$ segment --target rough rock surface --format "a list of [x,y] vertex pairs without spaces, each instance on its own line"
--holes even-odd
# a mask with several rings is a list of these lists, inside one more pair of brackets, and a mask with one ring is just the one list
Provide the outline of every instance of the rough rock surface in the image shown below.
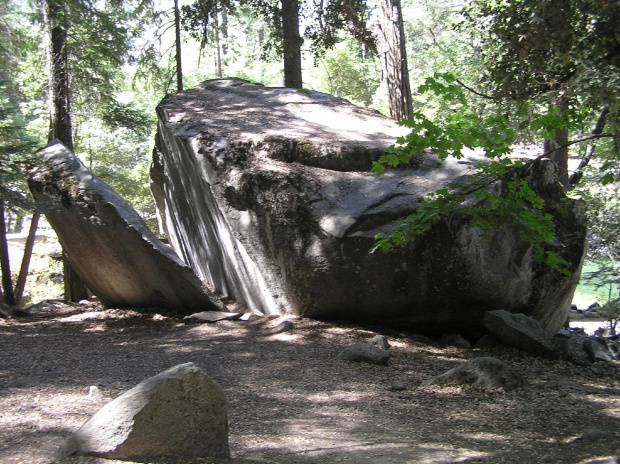
[[77,453],[111,459],[124,459],[150,463],[154,459],[189,457],[199,457],[230,458],[226,402],[222,389],[192,362],[178,365],[144,381],[100,409],[78,430],[69,436],[58,452],[59,460]]
[[88,170],[62,143],[56,141],[35,154],[37,161],[27,174],[30,188],[35,199],[50,205],[45,215],[56,232],[71,264],[93,293],[108,307],[149,307],[172,308],[182,313],[221,309],[221,303],[211,296],[189,267],[180,260],[174,251],[157,239],[137,213],[104,182]]
[[512,314],[504,310],[488,311],[484,316],[483,323],[487,330],[496,338],[504,343],[529,352],[552,358],[558,358],[559,354],[553,342],[551,337],[547,335],[538,321],[519,313]]
[[389,253],[368,254],[377,233],[388,231],[399,221],[417,209],[425,195],[466,174],[480,159],[473,156],[441,163],[431,154],[414,155],[408,167],[390,171],[378,178],[369,171],[372,163],[407,130],[377,113],[324,94],[281,88],[267,88],[236,79],[208,81],[194,88],[166,97],[158,107],[159,125],[151,174],[152,188],[169,242],[199,276],[223,293],[264,314],[291,314],[312,317],[371,321],[435,335],[458,331],[466,335],[481,334],[483,312],[501,307],[534,316],[550,334],[557,331],[565,321],[580,270],[584,250],[585,228],[582,202],[565,198],[558,187],[553,164],[541,162],[525,174],[546,201],[546,210],[556,218],[558,234],[548,246],[572,264],[573,273],[566,277],[533,260],[530,248],[519,239],[519,231],[508,227],[495,231],[488,240],[461,215],[456,213],[449,223],[439,225],[415,243]]
[[348,361],[355,362],[366,362],[372,364],[383,365],[387,365],[390,358],[390,353],[383,349],[368,343],[359,342],[345,348],[339,353],[338,358]]
[[506,364],[496,358],[488,357],[481,357],[472,360],[448,371],[442,374],[428,379],[422,383],[421,387],[426,387],[432,385],[474,385],[489,388],[501,388],[507,390],[511,390],[524,387],[528,384],[525,379]]

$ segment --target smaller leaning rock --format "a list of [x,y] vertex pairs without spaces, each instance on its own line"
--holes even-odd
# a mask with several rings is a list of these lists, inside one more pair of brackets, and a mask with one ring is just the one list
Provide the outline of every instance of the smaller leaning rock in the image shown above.
[[367,343],[359,342],[345,348],[339,353],[338,358],[348,361],[355,362],[365,362],[380,365],[387,365],[390,357],[390,355],[387,351]]

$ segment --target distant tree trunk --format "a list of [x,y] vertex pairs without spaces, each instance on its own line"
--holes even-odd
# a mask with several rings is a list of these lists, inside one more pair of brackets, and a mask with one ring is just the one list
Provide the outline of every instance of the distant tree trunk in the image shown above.
[[[222,42],[222,55],[225,56],[228,54],[228,13],[225,7],[221,10],[222,16],[221,24]],[[225,61],[227,60],[222,60]]]
[[[568,168],[568,158],[569,154],[568,141],[568,129],[556,129],[555,135],[552,139],[544,141],[544,151],[554,163],[558,171],[558,177],[561,184],[567,189],[569,183]],[[566,102],[560,101],[558,105],[561,113],[567,110]]]
[[284,83],[285,87],[300,89],[303,87],[301,59],[301,48],[303,41],[299,32],[299,0],[281,0],[282,8],[282,23],[283,41],[284,67]]
[[40,213],[33,213],[28,236],[26,241],[23,255],[20,270],[15,288],[15,296],[16,306],[20,306],[22,300],[26,282],[34,244],[36,237],[36,233],[40,217]]
[[358,13],[354,3],[350,0],[342,0],[342,12],[346,20],[348,32],[369,50],[379,55],[382,72],[382,79],[387,88],[390,111],[390,116],[396,120],[401,120],[413,112],[412,100],[405,43],[405,35],[400,0],[381,0],[381,15],[378,23],[374,25],[368,25]]
[[401,120],[413,113],[412,99],[409,78],[402,13],[400,0],[381,0],[381,7],[382,13],[376,35],[377,39],[377,48],[382,68],[383,78],[386,83],[391,117],[396,120]]
[[180,13],[178,4],[178,0],[174,0],[174,10],[175,32],[176,64],[177,91],[183,91],[183,82],[181,48],[181,38],[180,17]]
[[220,27],[219,23],[217,3],[214,6],[214,16],[213,14],[214,22],[213,27],[215,38],[216,51],[215,60],[215,69],[217,78],[222,78],[222,58],[220,36]]
[[[49,36],[49,47],[48,51],[49,69],[50,119],[49,142],[55,139],[59,140],[70,150],[74,151],[71,125],[67,43],[68,27],[62,7],[62,2],[46,0],[44,4],[45,21]],[[64,266],[65,300],[76,302],[89,297],[89,291],[79,276],[74,271],[65,259]],[[69,293],[66,289],[72,289]]]
[[15,305],[16,303],[14,294],[10,264],[7,239],[6,234],[5,211],[4,200],[0,197],[0,268],[2,272],[2,294],[4,302],[9,305]]
[[70,101],[67,50],[67,27],[57,20],[62,14],[58,3],[48,0],[44,2],[46,21],[49,37],[49,46],[48,55],[49,63],[50,125],[48,143],[57,138],[70,150],[74,151],[70,110]]

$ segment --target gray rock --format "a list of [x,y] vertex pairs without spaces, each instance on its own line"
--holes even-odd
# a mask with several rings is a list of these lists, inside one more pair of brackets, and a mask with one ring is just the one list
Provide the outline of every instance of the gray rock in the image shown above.
[[385,350],[369,344],[367,343],[359,342],[345,348],[339,353],[338,358],[348,361],[355,362],[364,362],[381,365],[387,365],[391,354]]
[[56,141],[36,153],[36,163],[27,173],[29,186],[35,199],[51,205],[45,214],[57,234],[71,264],[92,292],[106,307],[147,307],[172,308],[182,313],[221,308],[188,266],[183,263],[172,250],[157,239],[137,213],[104,182],[85,168],[73,153],[60,142]]
[[586,354],[583,349],[578,349],[576,344],[571,338],[567,338],[555,336],[552,340],[560,359],[569,361],[581,365],[585,365],[589,364],[588,356]]
[[596,441],[605,440],[611,438],[611,434],[606,431],[594,428],[591,428],[584,431],[576,440],[587,441]]
[[511,390],[526,387],[528,384],[526,380],[509,366],[497,359],[490,357],[479,357],[448,371],[442,374],[428,379],[421,384],[421,387],[426,387],[432,385],[474,385],[489,388],[501,388],[507,390]]
[[[393,253],[369,253],[377,233],[386,232],[417,209],[427,194],[462,176],[482,158],[449,159],[442,163],[430,153],[413,156],[410,165],[377,177],[369,171],[374,161],[407,130],[376,112],[356,107],[343,100],[308,90],[268,88],[237,79],[209,80],[194,88],[166,97],[157,108],[159,123],[151,175],[153,193],[168,241],[203,281],[255,311],[265,314],[292,314],[308,317],[368,321],[428,334],[482,332],[483,313],[494,308],[519,309],[538,319],[545,328],[555,333],[565,321],[577,280],[576,275],[564,276],[533,260],[530,246],[521,241],[519,230],[508,226],[485,234],[471,224],[469,217],[456,211],[449,225],[441,223],[423,237]],[[527,180],[544,198],[548,214],[559,215],[556,238],[547,245],[578,270],[582,261],[586,230],[583,203],[569,198],[558,188],[554,164],[543,161],[533,167]]]
[[294,325],[291,321],[286,320],[280,323],[275,327],[274,332],[275,333],[282,333],[287,332],[293,330],[295,326]]
[[407,389],[405,382],[404,382],[400,380],[393,380],[390,389],[393,391],[403,391]]
[[57,459],[63,459],[74,454],[94,456],[104,458],[148,462],[160,459],[174,459],[184,457],[197,457],[230,458],[226,403],[222,389],[216,384],[200,369],[191,362],[174,367],[144,381],[100,409],[78,430],[68,437],[57,454]]
[[443,334],[441,338],[441,343],[466,349],[470,348],[471,346],[470,342],[457,333],[451,334]]
[[391,347],[386,337],[381,335],[377,335],[373,337],[367,342],[371,345],[382,349],[387,350]]
[[598,340],[591,338],[587,338],[583,344],[583,348],[589,358],[591,362],[602,361],[610,361],[614,360],[614,356],[609,351],[606,345]]
[[596,459],[587,461],[582,464],[619,464],[618,458],[616,457],[605,457],[607,458]]
[[536,320],[520,313],[512,314],[504,310],[488,311],[484,317],[483,322],[485,327],[492,335],[503,343],[520,349],[526,351],[543,356],[557,359],[559,355],[550,336],[544,330],[540,323]]
[[183,318],[183,322],[189,323],[196,322],[205,322],[212,323],[223,320],[235,320],[239,319],[242,315],[242,313],[231,312],[213,311],[203,311],[205,312],[195,313],[190,315]]

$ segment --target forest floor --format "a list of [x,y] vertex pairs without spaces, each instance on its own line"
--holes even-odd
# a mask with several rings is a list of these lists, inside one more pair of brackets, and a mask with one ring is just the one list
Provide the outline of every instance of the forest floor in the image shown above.
[[[178,364],[193,361],[223,387],[228,401],[231,452],[234,464],[267,463],[281,464],[440,463],[465,462],[492,463],[580,463],[602,456],[620,455],[620,370],[617,364],[583,366],[539,358],[505,347],[466,349],[445,346],[408,333],[338,322],[295,319],[292,331],[275,333],[281,319],[268,318],[190,325],[157,314],[143,315],[127,310],[103,309],[95,303],[76,305],[55,304],[25,319],[0,319],[0,463],[51,463],[60,444],[102,405],[146,378]],[[526,377],[531,386],[517,391],[492,391],[469,387],[417,387],[424,380],[479,356],[492,356],[504,361]],[[391,345],[389,366],[349,363],[336,358],[341,349],[355,342],[366,341],[376,334],[386,335]],[[587,430],[600,429],[608,435],[602,439],[578,438]],[[120,462],[78,457],[71,462],[81,463]],[[391,387],[394,381],[405,382],[406,390],[394,391]],[[103,398],[87,394],[91,386],[97,386]]]

